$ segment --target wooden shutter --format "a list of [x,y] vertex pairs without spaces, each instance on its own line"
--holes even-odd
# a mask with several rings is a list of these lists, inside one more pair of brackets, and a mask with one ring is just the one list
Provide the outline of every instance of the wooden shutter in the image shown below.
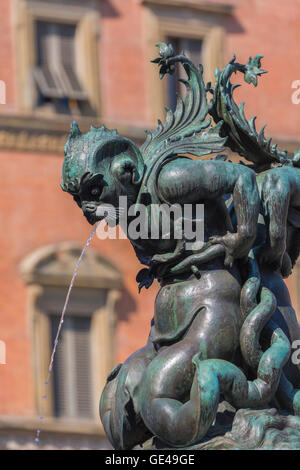
[[70,98],[77,99],[81,99],[85,100],[87,98],[87,94],[80,84],[75,71],[75,39],[76,27],[74,26],[59,24],[61,25],[57,25],[59,38],[60,38],[60,61],[59,59],[61,81],[63,82],[63,86],[65,90],[66,95]]
[[59,38],[54,24],[45,22],[39,22],[36,23],[36,31],[38,51],[38,63],[34,70],[34,77],[41,92],[45,97],[52,98],[60,98],[64,97],[64,90],[59,77],[58,66],[60,60],[58,52],[59,50]]
[[[61,338],[57,348],[53,371],[54,403],[54,413],[57,417],[86,419],[93,418],[91,352],[90,348],[91,340],[91,317],[70,316],[65,319],[61,334]],[[59,317],[51,315],[52,335],[52,341],[55,338],[59,321]]]
[[34,76],[39,87],[42,93],[45,97],[56,98],[66,98],[78,100],[87,100],[87,94],[80,84],[75,71],[75,40],[76,26],[72,25],[39,21],[36,25],[38,52],[38,64],[34,70]]

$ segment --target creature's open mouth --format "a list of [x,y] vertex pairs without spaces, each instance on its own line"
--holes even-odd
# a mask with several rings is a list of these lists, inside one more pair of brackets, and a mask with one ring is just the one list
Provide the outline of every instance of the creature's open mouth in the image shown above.
[[84,214],[88,222],[92,225],[93,225],[97,222],[99,222],[103,220],[106,220],[107,217],[109,217],[109,212],[103,208],[102,207],[98,207],[98,209],[93,211],[86,211]]
[[101,218],[97,217],[96,212],[96,211],[92,212],[85,212],[84,214],[88,222],[92,225],[93,225],[97,222],[101,220]]

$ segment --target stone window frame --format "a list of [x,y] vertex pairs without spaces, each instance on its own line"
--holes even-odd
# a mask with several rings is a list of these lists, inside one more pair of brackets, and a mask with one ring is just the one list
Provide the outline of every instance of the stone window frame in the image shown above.
[[156,43],[164,41],[169,37],[175,36],[181,38],[200,39],[203,43],[203,55],[204,77],[204,81],[215,83],[214,72],[216,67],[222,68],[225,64],[225,41],[226,35],[225,31],[224,20],[227,15],[232,13],[232,7],[229,5],[200,4],[195,1],[188,1],[184,2],[176,0],[139,0],[144,6],[144,24],[146,51],[146,58],[148,65],[149,88],[150,88],[149,94],[151,111],[151,122],[156,125],[157,117],[164,117],[167,92],[167,85],[166,80],[159,80],[157,68],[150,61],[158,55]]
[[[38,417],[43,405],[45,417],[49,417],[52,427],[55,422],[56,428],[71,432],[72,426],[68,426],[69,419],[53,417],[53,391],[49,386],[47,401],[41,400],[45,392],[45,385],[52,347],[51,340],[50,315],[39,307],[39,299],[43,298],[49,289],[64,288],[66,294],[77,261],[82,249],[79,244],[71,242],[64,242],[40,248],[29,255],[20,263],[19,269],[21,276],[27,287],[27,313],[29,317],[31,347],[32,351],[31,356],[33,370],[35,411]],[[94,418],[82,421],[94,431],[95,424],[99,425],[99,418],[98,414],[100,394],[104,387],[109,373],[115,365],[115,346],[114,342],[116,318],[116,304],[121,295],[123,287],[121,275],[117,269],[97,252],[90,247],[82,262],[83,274],[78,273],[75,288],[80,295],[92,296],[96,295],[98,289],[104,289],[106,302],[100,307],[92,311],[89,304],[85,313],[91,314],[91,341],[92,371],[99,371],[93,375],[93,400]],[[62,269],[51,271],[51,262],[63,254],[70,258],[68,265],[62,265]],[[84,268],[85,260],[93,263]],[[98,302],[92,299],[92,303]]]
[[300,294],[299,290],[300,280],[300,260],[298,260],[294,266],[292,274],[290,278],[288,278],[288,282],[287,282],[292,302],[292,304],[296,312],[296,316],[299,323],[300,325]]
[[[18,108],[20,112],[26,114],[39,115],[40,111],[35,107],[36,99],[36,88],[31,71],[36,64],[37,54],[35,36],[35,21],[50,21],[76,25],[76,71],[87,92],[90,104],[95,110],[98,117],[101,109],[100,86],[99,59],[100,15],[99,6],[95,0],[91,0],[84,2],[77,0],[13,0],[13,21],[16,34],[15,46],[16,54],[17,86]],[[43,114],[47,118],[51,117],[55,119],[58,114],[48,113]]]

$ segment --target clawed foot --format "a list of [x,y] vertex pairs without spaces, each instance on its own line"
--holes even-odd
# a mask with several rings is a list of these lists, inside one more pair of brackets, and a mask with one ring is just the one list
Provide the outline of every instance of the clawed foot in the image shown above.
[[232,267],[235,259],[241,259],[246,258],[250,250],[252,245],[253,239],[249,237],[243,237],[240,233],[235,233],[227,232],[227,234],[223,236],[214,236],[209,239],[211,244],[220,244],[224,246],[225,250],[225,256],[224,263],[225,267],[230,268]]

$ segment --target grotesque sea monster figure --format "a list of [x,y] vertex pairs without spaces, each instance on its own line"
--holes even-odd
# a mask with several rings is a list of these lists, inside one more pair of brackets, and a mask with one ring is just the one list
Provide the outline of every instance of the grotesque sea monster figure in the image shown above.
[[[182,81],[186,88],[186,97],[178,97],[175,112],[167,108],[165,123],[159,122],[154,132],[148,132],[145,143],[139,148],[131,141],[104,127],[91,129],[83,135],[74,122],[65,148],[62,188],[73,196],[90,224],[94,224],[104,218],[109,222],[109,206],[116,209],[116,223],[122,225],[119,196],[127,196],[126,208],[146,206],[146,220],[154,223],[158,232],[158,237],[128,237],[141,263],[145,266],[138,274],[139,287],[149,287],[156,277],[161,286],[156,298],[153,319],[147,344],[114,369],[109,376],[100,403],[101,420],[110,441],[115,449],[131,449],[150,440],[155,448],[155,440],[164,448],[201,448],[216,421],[219,403],[226,401],[236,413],[231,436],[226,435],[221,442],[211,441],[210,448],[244,448],[252,440],[234,445],[234,437],[245,418],[255,427],[261,416],[263,423],[275,423],[277,440],[286,442],[278,429],[284,430],[291,448],[300,448],[300,370],[291,355],[293,342],[300,339],[300,330],[283,278],[290,274],[299,254],[300,240],[300,173],[298,153],[292,158],[265,139],[263,130],[257,134],[254,119],[246,120],[242,104],[238,107],[233,98],[234,85],[230,82],[231,75],[238,71],[244,74],[245,81],[257,85],[257,79],[262,73],[259,55],[242,65],[233,60],[221,71],[217,70],[215,87],[203,83],[202,66],[195,66],[184,54],[174,55],[172,47],[160,43],[160,57],[153,61],[160,66],[160,77],[172,73],[180,63],[188,77]],[[184,229],[180,240],[175,235],[175,226],[184,219],[170,218],[170,237],[164,236],[156,206],[168,207],[203,204],[204,208],[204,239],[199,248],[188,243]],[[223,153],[226,147],[251,163],[231,163]],[[259,425],[261,430],[260,446],[267,433],[266,424]],[[275,441],[268,437],[269,446],[276,448]],[[212,93],[211,102],[207,101],[207,93]],[[129,215],[126,219],[128,225],[133,217]],[[196,222],[196,215],[192,212],[192,221]]]

